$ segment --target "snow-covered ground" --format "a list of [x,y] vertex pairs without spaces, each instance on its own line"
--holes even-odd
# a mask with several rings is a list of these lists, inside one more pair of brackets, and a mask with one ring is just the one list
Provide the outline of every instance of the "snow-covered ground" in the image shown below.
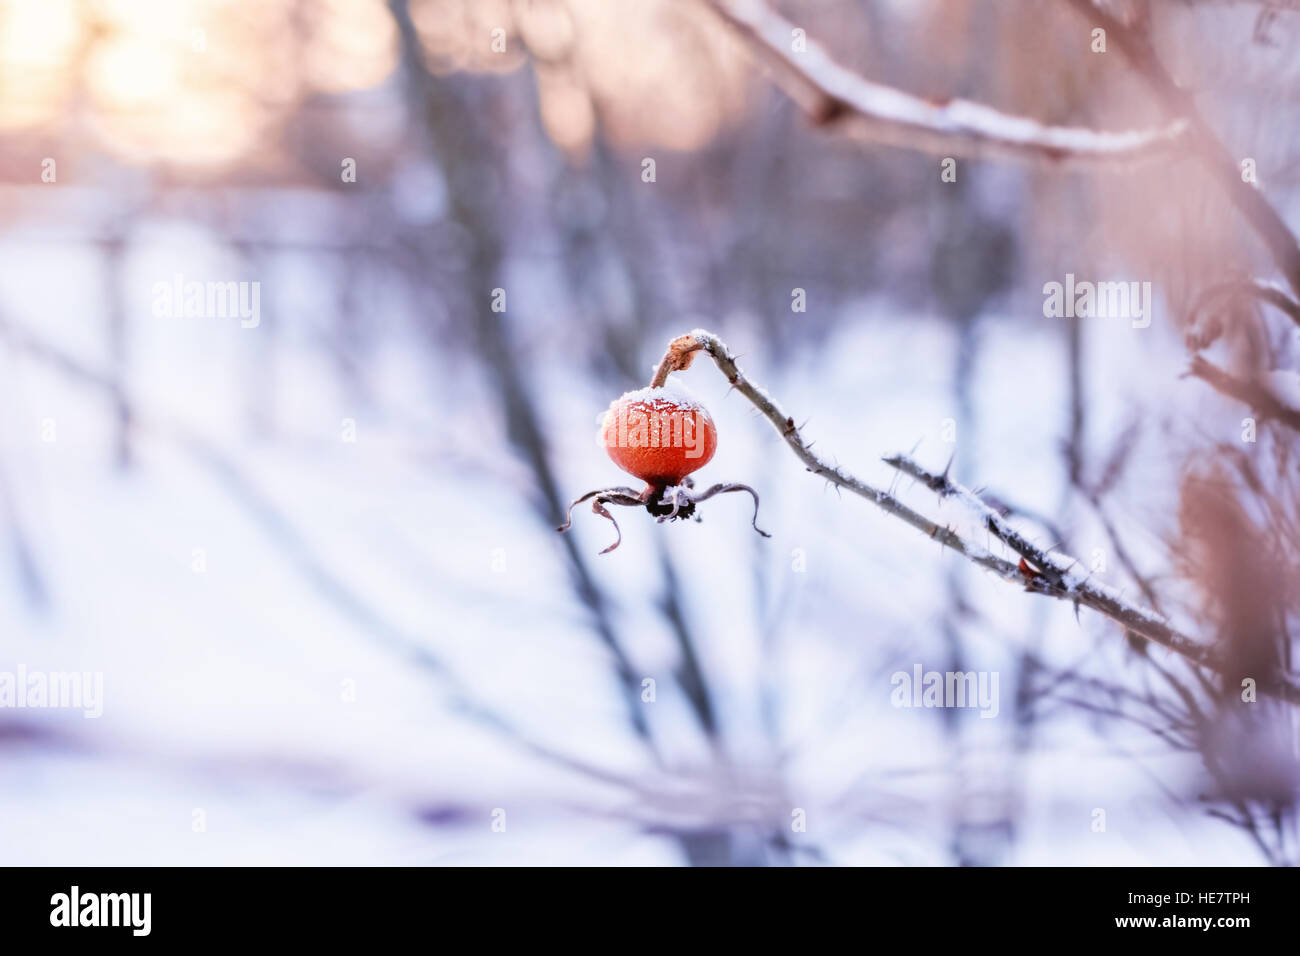
[[[581,508],[573,529],[637,673],[658,683],[648,720],[665,765],[656,767],[631,729],[609,659],[571,585],[561,538],[530,507],[527,470],[510,458],[484,385],[465,369],[430,377],[428,356],[381,313],[367,399],[343,391],[311,319],[318,289],[311,274],[285,255],[263,279],[263,324],[154,317],[150,289],[176,273],[222,277],[238,272],[198,231],[154,222],[127,258],[129,395],[141,411],[128,472],[112,463],[113,410],[102,392],[31,356],[0,348],[0,474],[12,519],[0,561],[0,670],[102,672],[103,716],[87,720],[77,709],[0,709],[0,864],[679,863],[684,853],[656,822],[717,828],[737,819],[789,828],[792,812],[804,810],[808,828],[789,836],[837,863],[946,863],[952,824],[1014,819],[1010,864],[1258,863],[1244,835],[1195,811],[1174,811],[1162,794],[1189,785],[1196,768],[1138,729],[1064,718],[1041,726],[1025,752],[1012,748],[1013,649],[1032,644],[1046,661],[1121,680],[1132,673],[1119,634],[1094,615],[1026,594],[973,568],[965,568],[964,668],[1000,674],[1000,715],[960,714],[956,749],[938,711],[893,707],[891,673],[947,666],[941,629],[955,557],[911,529],[808,475],[775,434],[704,359],[681,376],[717,421],[721,445],[700,480],[743,480],[760,491],[766,540],[753,535],[747,497],[729,495],[701,505],[704,522],[657,525],[642,513],[622,513],[623,546],[599,559],[611,527]],[[955,451],[962,479],[1053,517],[1063,498],[1064,338],[1048,318],[991,314],[980,325],[977,434],[945,441],[955,336],[943,321],[864,300],[824,351],[770,355],[741,315],[716,328],[741,356],[742,366],[799,418],[818,451],[929,513],[968,529],[960,509],[898,479],[879,459],[901,449],[939,470]],[[104,278],[95,250],[18,228],[0,240],[0,316],[98,369],[108,368],[100,299]],[[1138,410],[1204,406],[1197,426],[1233,428],[1234,415],[1183,380],[1160,315],[1149,330],[1098,319],[1088,326],[1090,439],[1100,456]],[[624,481],[593,440],[595,418],[611,400],[565,366],[561,343],[541,344],[529,360],[564,494]],[[1139,563],[1157,562],[1172,515],[1172,469],[1154,416],[1117,503]],[[714,757],[671,678],[678,646],[662,613],[658,542],[670,549],[726,744],[726,760]],[[1108,546],[1096,522],[1077,510],[1068,527],[1081,558]],[[1112,559],[1103,579],[1126,585]]]

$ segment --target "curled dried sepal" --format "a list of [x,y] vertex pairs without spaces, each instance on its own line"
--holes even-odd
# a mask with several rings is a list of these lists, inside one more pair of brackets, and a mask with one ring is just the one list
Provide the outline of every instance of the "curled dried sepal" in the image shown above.
[[589,492],[572,501],[567,510],[564,524],[557,527],[557,531],[564,532],[571,528],[573,507],[592,499],[592,512],[606,518],[613,524],[616,532],[616,541],[598,553],[605,554],[617,548],[621,543],[621,530],[613,516],[605,506],[610,504],[622,506],[642,506],[660,522],[694,517],[698,521],[695,510],[698,503],[721,493],[740,491],[748,492],[754,500],[754,514],[751,523],[755,530],[764,537],[771,537],[768,533],[759,528],[756,522],[760,498],[755,491],[747,485],[736,483],[714,485],[700,495],[694,495],[689,478],[682,485],[666,488],[649,485],[639,494],[632,489],[624,487],[601,489]]
[[759,497],[756,491],[747,485],[739,483],[731,483],[729,484],[716,484],[704,492],[693,497],[693,503],[699,503],[717,494],[741,491],[749,493],[754,501],[754,512],[751,523],[755,531],[764,537],[772,536],[758,527],[756,522],[759,505]]
[[669,513],[657,516],[657,522],[662,523],[666,521],[688,516],[689,512],[682,514],[682,506],[692,501],[688,490],[681,486],[666,488],[660,500],[660,505],[670,507]]
[[645,504],[645,492],[638,494],[635,490],[625,487],[614,487],[589,492],[572,501],[568,506],[564,523],[556,528],[561,533],[571,528],[573,507],[593,498],[592,512],[610,520],[616,530],[616,541],[599,553],[604,554],[616,549],[621,542],[621,531],[616,521],[603,505],[610,504],[625,506],[633,506]]
[[602,504],[601,499],[597,497],[592,504],[592,511],[610,520],[613,525],[616,532],[616,541],[601,551],[600,554],[605,554],[617,548],[621,543],[621,530],[613,516]]

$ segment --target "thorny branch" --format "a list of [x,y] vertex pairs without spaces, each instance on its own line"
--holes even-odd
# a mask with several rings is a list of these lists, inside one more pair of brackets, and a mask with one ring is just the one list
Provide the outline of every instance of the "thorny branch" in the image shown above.
[[818,126],[835,126],[868,141],[922,150],[938,154],[992,155],[1060,161],[1119,162],[1129,163],[1175,153],[1183,146],[1189,123],[1179,120],[1162,129],[1109,132],[1079,127],[1051,126],[959,98],[937,103],[866,79],[838,64],[816,43],[806,39],[806,47],[796,51],[791,47],[794,26],[760,0],[706,0],[706,4],[734,29],[758,56],[772,66],[776,81]]
[[1210,648],[1173,629],[1155,613],[1128,601],[1108,585],[1092,581],[1078,570],[1078,562],[1055,556],[1032,544],[972,492],[953,481],[946,474],[934,475],[903,456],[886,459],[888,464],[918,480],[942,496],[957,499],[972,511],[990,533],[1016,553],[1029,565],[1016,564],[985,549],[905,505],[889,492],[878,489],[819,456],[805,443],[794,420],[765,391],[746,378],[726,344],[713,333],[699,328],[670,342],[655,379],[689,367],[698,351],[707,352],[728,381],[768,419],[809,471],[866,500],[1008,582],[1019,584],[1029,591],[1091,608],[1131,631],[1229,679],[1251,676],[1261,691],[1300,705],[1300,688],[1283,678],[1264,674],[1239,675]]
[[[1196,157],[1261,239],[1296,297],[1263,282],[1227,283],[1207,289],[1199,301],[1203,304],[1227,294],[1252,296],[1274,306],[1300,325],[1300,244],[1284,220],[1253,184],[1243,182],[1235,159],[1198,110],[1193,95],[1178,85],[1155,53],[1144,17],[1130,23],[1115,17],[1093,0],[1067,0],[1085,20],[1100,26],[1167,113],[1172,124],[1160,130],[1111,133],[1046,126],[966,101],[930,102],[869,81],[839,65],[812,41],[797,52],[791,45],[794,27],[760,0],[705,0],[705,4],[736,30],[747,45],[773,67],[776,82],[819,125],[834,125],[870,141],[928,151],[1081,160],[1134,160],[1183,151]],[[654,379],[659,383],[675,367],[686,367],[690,352],[705,348],[729,378],[769,419],[811,471],[863,497],[1007,580],[1028,580],[1027,589],[1090,606],[1139,635],[1173,649],[1190,660],[1227,676],[1227,665],[1213,657],[1210,649],[1172,630],[1152,612],[1125,602],[1115,591],[1070,574],[1043,553],[1037,561],[1027,553],[1033,549],[975,495],[898,457],[889,463],[924,481],[944,496],[956,495],[986,512],[988,530],[1036,567],[1016,566],[967,543],[881,491],[825,463],[805,447],[792,420],[742,377],[721,342],[704,331],[674,341],[674,346],[695,336],[699,341],[666,356]],[[1235,379],[1195,355],[1191,372],[1220,390],[1294,427],[1297,415],[1259,387]],[[1269,692],[1300,703],[1300,687],[1269,679]]]

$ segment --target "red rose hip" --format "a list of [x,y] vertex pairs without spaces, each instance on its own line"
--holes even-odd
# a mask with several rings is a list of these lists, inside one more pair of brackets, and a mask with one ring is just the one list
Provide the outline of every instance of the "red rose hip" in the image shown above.
[[612,461],[625,471],[647,482],[650,486],[660,488],[679,485],[684,478],[710,461],[716,451],[717,441],[716,428],[707,410],[685,390],[671,386],[660,386],[629,392],[612,402],[603,419],[598,437]]

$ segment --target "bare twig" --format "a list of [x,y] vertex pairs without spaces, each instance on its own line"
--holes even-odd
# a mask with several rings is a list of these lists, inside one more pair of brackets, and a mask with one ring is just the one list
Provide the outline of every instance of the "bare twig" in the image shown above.
[[1300,688],[1282,678],[1259,674],[1239,675],[1210,648],[1173,629],[1154,612],[1129,602],[1109,586],[1091,581],[1076,570],[1077,562],[1066,562],[1027,541],[972,492],[943,475],[933,475],[904,457],[889,462],[943,495],[960,499],[980,518],[987,530],[1033,566],[1029,571],[961,537],[950,528],[938,525],[885,491],[876,488],[810,451],[793,419],[766,392],[745,377],[726,344],[710,331],[698,329],[672,340],[655,376],[660,382],[673,371],[688,368],[699,351],[707,352],[728,381],[768,419],[809,471],[870,502],[1007,581],[1021,585],[1027,590],[1091,608],[1134,632],[1228,678],[1252,676],[1260,690],[1295,704],[1300,704]]
[[1193,320],[1197,319],[1202,309],[1223,298],[1240,297],[1252,297],[1274,306],[1288,316],[1296,325],[1300,327],[1300,304],[1286,294],[1284,290],[1273,284],[1262,281],[1243,279],[1217,283],[1206,288],[1199,293],[1190,310]]
[[1108,40],[1118,49],[1172,117],[1187,122],[1187,143],[1228,197],[1262,240],[1293,291],[1300,297],[1300,244],[1283,219],[1254,184],[1243,181],[1237,161],[1200,114],[1192,94],[1178,85],[1163,66],[1144,27],[1127,24],[1091,0],[1067,0],[1088,22],[1105,29]]
[[1218,392],[1246,404],[1260,420],[1276,420],[1300,432],[1300,411],[1285,404],[1269,390],[1256,382],[1234,376],[1198,355],[1194,355],[1187,374],[1205,381]]
[[[408,109],[422,125],[423,147],[450,182],[502,155],[500,146],[474,118],[479,107],[459,85],[434,77],[406,0],[389,0],[389,7],[399,37],[402,62],[407,75]],[[533,471],[539,508],[551,524],[563,506],[536,400],[504,317],[480,302],[466,313],[475,347],[491,377],[509,442]],[[619,632],[606,596],[571,538],[563,542],[576,596],[590,612],[596,635],[610,656],[631,726],[656,761],[661,760],[640,696],[640,675],[623,636]],[[455,189],[450,191],[448,217],[465,229],[466,268],[464,288],[491,288],[497,285],[507,246],[502,230],[502,198],[494,191]]]
[[1129,163],[1177,152],[1186,136],[1188,124],[1180,121],[1161,129],[1111,132],[1078,127],[1051,126],[962,99],[933,102],[866,79],[839,65],[818,45],[809,39],[797,52],[792,43],[794,26],[760,0],[706,0],[707,5],[736,30],[749,47],[774,69],[775,80],[817,125],[840,127],[868,141],[926,151],[940,155],[991,155],[1059,161],[1120,162]]

